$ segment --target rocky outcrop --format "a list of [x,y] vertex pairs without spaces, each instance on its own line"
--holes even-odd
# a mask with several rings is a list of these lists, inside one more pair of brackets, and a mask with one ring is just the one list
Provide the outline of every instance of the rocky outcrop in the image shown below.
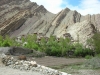
[[89,14],[85,16],[82,15],[76,11],[73,11],[67,8],[66,8],[57,14],[54,14],[46,10],[42,5],[40,6],[33,2],[31,2],[28,0],[2,0],[4,1],[0,1],[0,33],[1,35],[5,35],[8,34],[12,37],[17,37],[23,35],[31,34],[38,33],[36,34],[41,34],[48,37],[51,35],[53,35],[59,37],[66,37],[65,34],[69,34],[71,38],[75,41],[74,42],[78,40],[79,42],[84,43],[85,43],[87,39],[92,37],[97,31],[100,31],[100,23],[99,18],[100,20],[100,14],[93,15],[89,15]]
[[20,47],[0,47],[0,54],[4,53],[4,54],[8,55],[12,55],[16,56],[23,55],[31,57],[42,57],[46,55],[45,53],[34,50],[24,48]]
[[23,48],[19,47],[0,47],[0,54],[5,53],[3,54],[12,55],[23,55],[33,53],[33,50]]

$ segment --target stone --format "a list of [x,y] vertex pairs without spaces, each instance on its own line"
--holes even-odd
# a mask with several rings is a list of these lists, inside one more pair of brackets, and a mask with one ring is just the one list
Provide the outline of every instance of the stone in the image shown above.
[[0,54],[13,55],[17,56],[20,55],[30,54],[33,53],[33,50],[25,48],[19,47],[0,47]]
[[25,55],[21,55],[17,57],[19,58],[17,59],[22,60],[27,60],[26,56]]
[[11,53],[9,52],[13,50],[13,47],[0,47],[0,54],[2,54],[4,56],[3,54],[10,55]]
[[36,67],[37,67],[37,65],[36,61],[31,61],[30,64],[31,66]]
[[18,65],[19,63],[20,62],[15,62],[15,65]]
[[29,54],[33,52],[33,50],[25,48],[19,47],[13,47],[13,50],[11,54],[14,55],[18,55],[16,56],[21,55]]
[[63,74],[61,75],[68,75],[68,74],[64,72],[60,72]]

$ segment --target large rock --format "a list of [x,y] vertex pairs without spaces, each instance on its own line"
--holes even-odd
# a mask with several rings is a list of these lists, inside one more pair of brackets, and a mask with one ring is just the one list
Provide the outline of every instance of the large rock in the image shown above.
[[10,51],[13,50],[13,47],[0,47],[0,54],[4,54],[2,53],[6,54],[10,54],[9,50]]
[[28,48],[17,47],[13,47],[12,51],[11,49],[10,51],[11,55],[23,55],[33,53],[33,50],[27,49]]
[[70,34],[71,36],[72,38],[73,36],[73,40],[76,42],[80,41],[78,42],[85,44],[86,44],[87,39],[93,36],[94,33],[96,32],[94,28],[93,24],[91,24],[91,22],[86,20],[84,21],[75,23],[75,24],[68,26],[68,29],[67,27],[66,32]]
[[5,53],[3,54],[12,55],[21,55],[33,53],[33,50],[28,49],[19,47],[0,47],[0,54]]
[[0,54],[4,54],[3,53],[7,55],[14,55],[15,56],[24,55],[32,57],[42,57],[46,55],[45,53],[34,50],[20,47],[0,47]]

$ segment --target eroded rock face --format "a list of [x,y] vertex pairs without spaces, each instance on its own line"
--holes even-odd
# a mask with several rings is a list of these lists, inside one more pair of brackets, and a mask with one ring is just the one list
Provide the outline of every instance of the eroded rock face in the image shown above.
[[15,37],[23,35],[38,33],[43,34],[43,36],[45,36],[49,37],[50,35],[54,35],[58,37],[65,37],[64,34],[70,34],[70,36],[75,40],[73,41],[78,40],[79,37],[79,42],[84,43],[85,43],[87,39],[93,36],[95,32],[100,31],[100,23],[99,18],[100,20],[100,14],[93,15],[89,15],[83,16],[79,13],[77,11],[73,11],[67,8],[66,8],[57,14],[54,14],[46,10],[42,5],[40,6],[33,2],[31,2],[28,0],[4,0],[0,1],[0,33],[2,35],[4,35],[8,34],[12,37]]

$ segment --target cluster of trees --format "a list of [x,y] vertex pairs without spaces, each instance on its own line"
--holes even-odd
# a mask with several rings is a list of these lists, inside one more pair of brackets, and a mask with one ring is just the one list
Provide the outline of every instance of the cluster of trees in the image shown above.
[[[35,35],[29,35],[24,37],[23,36],[21,40],[23,41],[20,43],[14,40],[16,39],[12,38],[11,38],[7,36],[5,38],[1,36],[0,37],[0,45],[1,47],[12,46],[19,46],[31,49],[34,49],[39,51],[44,52],[48,55],[51,56],[69,56],[80,57],[84,57],[88,55],[94,55],[96,52],[96,54],[100,54],[100,45],[99,47],[100,43],[100,33],[96,33],[98,34],[95,34],[92,38],[88,40],[88,44],[91,44],[94,48],[94,50],[92,50],[88,48],[84,48],[82,44],[78,43],[73,44],[70,40],[69,38],[64,38],[66,39],[61,38],[57,39],[57,38],[53,36],[49,36],[51,37],[49,38],[42,37],[41,39],[37,39],[37,36]],[[23,45],[21,45],[25,42],[27,42],[27,44]]]

